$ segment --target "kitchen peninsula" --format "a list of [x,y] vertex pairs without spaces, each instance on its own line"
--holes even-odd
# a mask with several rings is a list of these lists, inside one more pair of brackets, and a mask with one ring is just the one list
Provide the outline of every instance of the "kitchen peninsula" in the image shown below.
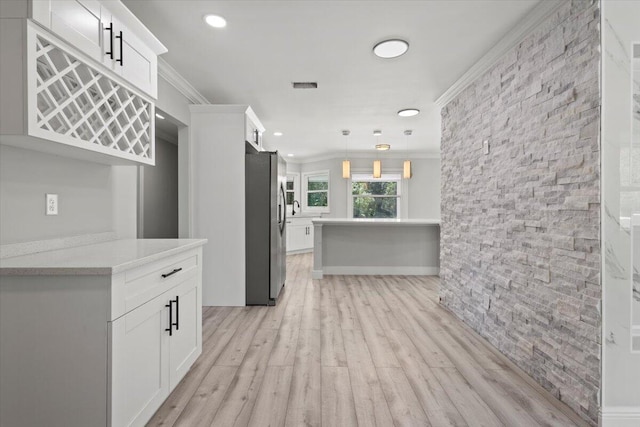
[[314,230],[314,263],[312,275],[313,279],[322,279],[324,274],[353,275],[439,275],[439,253],[440,221],[436,219],[369,219],[347,218],[318,218],[313,220]]

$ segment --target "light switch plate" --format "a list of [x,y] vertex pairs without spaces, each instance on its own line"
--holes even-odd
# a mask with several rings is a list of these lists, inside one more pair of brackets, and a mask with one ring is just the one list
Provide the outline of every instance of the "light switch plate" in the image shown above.
[[489,142],[488,140],[484,140],[483,143],[483,151],[485,155],[488,155],[490,153],[490,149]]
[[46,215],[58,215],[58,195],[56,194],[46,194]]

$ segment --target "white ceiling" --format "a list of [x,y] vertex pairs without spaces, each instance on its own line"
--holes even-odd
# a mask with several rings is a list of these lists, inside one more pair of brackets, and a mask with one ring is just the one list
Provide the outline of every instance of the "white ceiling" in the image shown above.
[[[297,0],[285,1],[217,1],[123,0],[126,4],[170,50],[162,57],[213,103],[251,105],[265,127],[264,144],[269,149],[293,154],[299,159],[345,151],[345,139],[341,134],[341,129],[350,129],[349,151],[372,152],[377,139],[371,134],[375,128],[384,131],[379,143],[390,143],[393,150],[406,150],[405,129],[415,130],[409,141],[409,151],[424,153],[438,153],[440,141],[440,113],[433,102],[531,10],[540,0],[360,1]],[[410,43],[409,51],[397,59],[379,59],[371,51],[375,43],[389,38],[402,38]],[[204,24],[202,17],[211,13],[226,17],[227,28],[215,29]],[[318,81],[318,89],[293,90],[290,84],[295,81]],[[396,111],[409,107],[420,108],[422,114],[411,118],[398,118]],[[284,132],[282,137],[273,136],[274,131]]]

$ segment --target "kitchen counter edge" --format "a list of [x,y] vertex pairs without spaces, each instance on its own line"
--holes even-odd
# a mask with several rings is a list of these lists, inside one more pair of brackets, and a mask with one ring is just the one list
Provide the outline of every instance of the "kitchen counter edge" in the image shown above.
[[[49,251],[7,258],[0,260],[0,276],[85,276],[113,275],[128,270],[183,252],[205,245],[209,239],[123,239],[101,243]],[[38,260],[45,259],[49,254],[57,258],[64,258],[64,254],[76,255],[78,251],[94,252],[93,255],[102,250],[109,252],[109,246],[126,242],[137,245],[146,240],[155,242],[164,241],[180,241],[180,245],[161,250],[141,256],[136,256],[108,265],[92,265],[88,263],[82,264],[81,256],[76,256],[76,261],[68,260],[57,266],[39,264]]]
[[330,225],[378,225],[405,226],[428,225],[440,226],[440,220],[436,219],[403,219],[367,218],[318,218],[311,221],[315,224]]

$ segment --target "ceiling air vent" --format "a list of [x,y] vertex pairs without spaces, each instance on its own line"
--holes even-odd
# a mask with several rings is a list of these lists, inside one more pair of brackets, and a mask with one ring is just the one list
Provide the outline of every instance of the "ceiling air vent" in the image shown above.
[[317,89],[318,85],[317,82],[293,82],[292,85],[294,89]]

